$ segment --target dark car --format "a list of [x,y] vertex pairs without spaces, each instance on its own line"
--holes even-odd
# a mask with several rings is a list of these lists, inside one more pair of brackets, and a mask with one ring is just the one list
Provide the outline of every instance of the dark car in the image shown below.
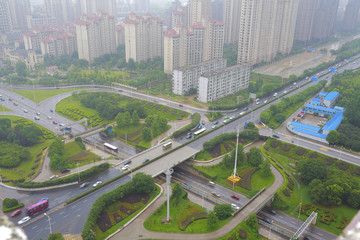
[[205,121],[203,119],[202,121],[202,125],[205,125]]
[[123,164],[126,165],[130,164],[132,161],[130,160],[125,161]]
[[281,138],[279,136],[274,134],[273,136],[272,134],[272,137],[277,138]]
[[142,161],[143,164],[150,161],[149,159],[146,159]]
[[270,224],[274,223],[273,222],[273,220],[267,218],[263,218],[262,220],[267,223]]
[[65,173],[70,172],[70,169],[63,169],[62,168],[61,173]]
[[313,239],[307,236],[302,239],[307,240],[311,240]]
[[183,107],[183,105],[181,104],[179,104],[179,107]]
[[216,125],[220,122],[217,121],[213,124]]
[[193,137],[191,135],[187,135],[186,138],[187,139],[191,139]]
[[245,111],[249,110],[249,108],[247,107],[242,110]]

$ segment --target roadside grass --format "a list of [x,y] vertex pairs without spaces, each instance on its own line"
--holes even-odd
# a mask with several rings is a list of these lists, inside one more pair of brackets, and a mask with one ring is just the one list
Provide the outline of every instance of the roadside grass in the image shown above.
[[229,233],[222,237],[217,239],[217,240],[221,240],[238,239],[242,239],[240,238],[239,237],[239,229],[242,229],[246,231],[247,235],[246,239],[253,240],[264,240],[269,239],[263,236],[258,233],[254,233],[252,229],[243,221]]
[[69,143],[65,144],[64,148],[65,150],[65,156],[67,157],[69,164],[69,168],[73,168],[72,169],[77,167],[77,163],[79,163],[79,166],[85,165],[102,159],[98,156],[94,154],[89,151],[81,149],[81,148],[77,142],[74,141]]
[[92,75],[96,74],[102,77],[112,78],[124,80],[127,80],[135,76],[134,74],[126,73],[128,72],[116,71],[98,70],[81,70],[80,72],[85,75]]
[[0,106],[0,112],[11,112],[13,111],[1,105]]
[[[2,177],[10,180],[23,179],[26,181],[30,180],[33,175],[29,177],[28,175],[34,171],[34,175],[39,169],[41,161],[35,162],[39,157],[40,159],[45,148],[49,147],[49,145],[53,142],[53,138],[46,139],[42,138],[40,143],[37,144],[30,147],[25,147],[30,151],[31,159],[26,161],[22,161],[19,166],[11,169],[1,168]],[[53,133],[49,133],[47,129],[27,119],[20,117],[3,115],[5,116],[0,116],[0,119],[6,118],[11,120],[13,128],[16,124],[14,121],[22,121],[18,124],[23,124],[27,125],[31,124],[36,126],[40,128],[43,132],[47,132],[48,136],[55,137]],[[8,185],[14,186],[13,182],[6,182],[4,181],[2,182]],[[38,165],[35,169],[30,169],[37,164]]]
[[47,90],[10,90],[12,91],[19,94],[37,103],[39,103],[46,99],[47,99],[56,95],[57,95],[68,92],[82,90],[86,90],[83,88],[79,88],[75,89],[67,89]]
[[94,231],[96,235],[96,239],[107,239],[105,238],[119,229],[119,228],[128,222],[132,219],[142,210],[160,193],[160,187],[156,185],[156,191],[152,192],[148,201],[148,202],[141,207],[130,215],[118,223],[114,225],[110,228],[104,232],[102,232],[97,224],[96,225],[94,229]]
[[[345,205],[335,206],[330,206],[312,203],[310,196],[310,190],[308,186],[303,184],[295,178],[296,176],[295,163],[309,158],[310,154],[314,154],[314,151],[307,151],[304,155],[300,156],[295,153],[297,146],[291,145],[291,150],[284,152],[281,146],[274,148],[269,144],[275,140],[270,139],[261,149],[266,157],[275,159],[278,164],[271,162],[283,175],[285,180],[283,185],[277,192],[280,199],[284,201],[288,208],[282,211],[289,215],[300,219],[304,221],[309,217],[302,212],[299,218],[300,206],[303,211],[306,205],[312,205],[311,209],[307,210],[306,213],[310,214],[312,210],[316,210],[318,214],[317,220],[315,226],[337,235],[340,235],[343,229],[337,227],[342,219],[344,217],[350,221],[354,217],[357,212],[358,211]],[[328,211],[335,216],[333,221],[328,224],[321,222],[322,215],[326,211]],[[287,187],[289,180],[284,170],[286,170],[288,174],[292,175],[296,182],[293,190],[292,191]],[[319,153],[317,153],[317,159],[329,159],[329,157]],[[283,194],[283,189],[287,189],[290,193],[289,198]],[[351,173],[355,167],[349,167],[348,173],[355,177],[356,175]],[[329,168],[336,168],[335,163],[328,165]],[[281,167],[280,169],[278,163]]]
[[204,115],[210,120],[208,121],[213,121],[222,117],[223,115],[224,117],[224,114],[220,112],[215,112],[213,113],[214,112],[207,114]]
[[172,209],[170,212],[170,222],[162,224],[162,220],[166,219],[167,211],[167,202],[165,202],[144,222],[144,226],[147,230],[157,232],[183,233],[206,233],[214,231],[220,228],[226,224],[231,219],[230,217],[224,220],[219,220],[217,224],[213,229],[209,229],[207,225],[207,219],[202,219],[194,221],[188,225],[186,229],[183,232],[180,228],[180,222],[186,218],[186,216],[190,216],[192,212],[206,212],[206,209],[192,202],[187,198],[184,199],[185,194],[188,195],[184,190],[180,196],[177,205],[175,200],[170,200],[170,209]]
[[124,127],[114,127],[113,130],[117,136],[126,135],[130,134],[139,130],[145,125],[143,124],[139,124],[137,125],[131,125]]
[[[261,176],[260,172],[256,171],[251,177],[251,190],[248,190],[242,187],[238,186],[233,187],[231,183],[227,179],[233,172],[233,168],[226,168],[220,164],[209,166],[193,166],[198,172],[202,173],[206,176],[210,176],[213,181],[229,189],[231,189],[244,195],[248,198],[252,197],[260,190],[264,187],[266,188],[273,184],[275,179],[273,175],[266,177]],[[237,171],[238,173],[251,167],[246,164],[242,163],[237,166]]]

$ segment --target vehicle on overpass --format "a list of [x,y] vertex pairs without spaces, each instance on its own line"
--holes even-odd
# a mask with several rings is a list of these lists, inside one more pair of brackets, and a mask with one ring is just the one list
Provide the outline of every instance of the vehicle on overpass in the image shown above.
[[104,145],[103,143],[104,147],[117,153],[118,152],[118,148],[117,147],[112,145],[108,143],[104,143]]
[[172,147],[172,142],[170,141],[164,144],[163,145],[163,150],[165,150]]

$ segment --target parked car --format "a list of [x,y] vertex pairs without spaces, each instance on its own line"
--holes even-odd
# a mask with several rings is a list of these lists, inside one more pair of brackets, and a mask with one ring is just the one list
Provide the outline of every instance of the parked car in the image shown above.
[[31,218],[28,216],[27,216],[23,218],[19,221],[18,220],[18,225],[20,225],[30,220]]
[[239,206],[236,205],[236,204],[232,204],[230,205],[234,208],[232,209],[239,210],[240,209]]
[[213,124],[216,125],[220,122],[217,121]]
[[40,120],[40,117],[36,115],[34,118],[36,120]]
[[70,172],[70,169],[63,169],[62,168],[61,173],[65,173]]
[[267,100],[265,100],[264,103],[265,104],[269,101]]
[[52,175],[50,178],[50,180],[57,178],[58,178],[58,175]]
[[142,161],[143,164],[150,161],[149,159],[146,159]]
[[231,196],[231,197],[237,200],[239,200],[239,196],[238,196],[234,194],[232,195]]
[[217,127],[217,125],[213,125],[212,128],[213,129]]
[[102,181],[98,181],[92,185],[94,186],[92,187],[96,187],[101,184],[102,184]]
[[129,169],[130,168],[129,165],[125,165],[120,169],[123,171],[125,171]]
[[17,209],[19,210],[15,210],[11,215],[11,217],[13,217],[18,215],[22,213],[21,209]]
[[81,184],[80,187],[81,188],[83,188],[89,185],[89,182],[85,182]]
[[192,135],[188,135],[187,134],[186,139],[191,139],[192,137]]
[[249,110],[249,108],[247,107],[242,110],[245,111]]

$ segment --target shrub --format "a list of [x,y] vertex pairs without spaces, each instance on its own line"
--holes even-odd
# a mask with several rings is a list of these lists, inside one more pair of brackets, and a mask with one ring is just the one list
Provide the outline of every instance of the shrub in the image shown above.
[[186,218],[184,221],[180,222],[180,230],[184,231],[188,225],[192,223],[192,222],[200,219],[204,219],[207,218],[207,213],[205,212],[200,212],[192,214],[187,217]]
[[28,176],[29,177],[35,174],[35,172],[33,171],[29,173]]
[[285,190],[284,188],[283,193],[286,197],[290,197],[290,193],[286,188]]
[[306,152],[306,150],[300,147],[298,147],[295,152],[296,152],[297,155],[301,156],[305,154]]
[[360,175],[360,167],[359,167],[355,169],[354,172],[356,175]]
[[246,239],[247,237],[247,232],[243,229],[239,228],[239,237],[242,239]]
[[309,154],[309,158],[317,158],[318,156],[319,155],[315,152],[313,152]]
[[285,152],[289,152],[291,149],[291,145],[289,144],[283,144],[282,146],[282,150]]
[[240,186],[248,190],[251,190],[251,176],[258,170],[259,170],[258,166],[257,168],[254,168],[247,172],[241,180],[240,182]]
[[48,240],[63,240],[62,234],[60,233],[52,233],[51,235],[50,233]]
[[293,191],[294,187],[294,185],[291,185],[290,183],[287,185],[290,190]]
[[210,140],[203,143],[203,147],[205,151],[211,151],[214,147],[215,145],[219,143],[223,143],[224,141],[236,138],[236,134],[235,132],[233,133],[227,133],[219,135],[215,137]]
[[280,143],[279,141],[275,140],[271,142],[270,145],[272,148],[277,148]]
[[34,170],[35,169],[40,165],[36,164],[33,166],[32,167],[31,169]]
[[336,164],[339,169],[342,170],[347,170],[349,168],[349,164],[345,162],[341,161],[338,161],[340,162],[336,162],[338,163]]
[[324,159],[326,165],[332,165],[336,160],[336,159],[329,157]]
[[215,215],[217,216],[219,220],[222,220],[227,218],[231,216],[231,214],[233,211],[232,207],[228,204],[218,204],[220,205],[216,205],[214,208]]
[[192,121],[191,123],[176,131],[173,134],[174,137],[177,138],[184,134],[188,132],[192,129],[194,128],[199,124],[201,117],[199,113],[196,113],[192,115]]
[[18,205],[19,204],[18,200],[17,200],[13,198],[5,198],[3,201],[3,206],[7,208],[11,208]]
[[288,180],[291,185],[294,185],[294,182],[290,176],[288,179]]

